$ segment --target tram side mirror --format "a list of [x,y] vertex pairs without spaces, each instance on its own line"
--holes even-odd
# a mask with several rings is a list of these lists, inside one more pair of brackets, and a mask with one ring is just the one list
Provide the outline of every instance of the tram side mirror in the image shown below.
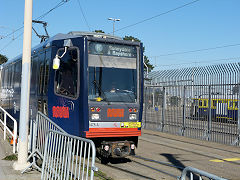
[[67,39],[65,40],[64,41],[64,47],[68,47],[68,48],[73,46],[71,39]]
[[64,40],[64,53],[60,56],[58,55],[58,51],[54,59],[53,60],[53,68],[54,70],[58,70],[60,66],[60,60],[66,53],[68,49],[69,48],[73,46],[71,39],[68,39]]

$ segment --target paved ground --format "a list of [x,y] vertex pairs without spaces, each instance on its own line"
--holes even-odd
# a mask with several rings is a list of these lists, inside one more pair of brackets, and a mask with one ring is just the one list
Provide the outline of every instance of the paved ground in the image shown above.
[[[96,166],[109,177],[115,180],[128,179],[161,179],[168,180],[175,179],[181,175],[181,172],[184,167],[191,166],[227,179],[240,180],[240,147],[236,147],[198,140],[154,131],[147,130],[143,130],[142,136],[139,139],[139,146],[135,155],[156,161],[152,162],[137,157],[133,157],[117,160],[111,160],[108,165],[101,165],[98,159]],[[12,154],[12,147],[5,141],[3,141],[3,133],[0,131],[0,180],[34,180],[40,179],[40,173],[36,171],[30,171],[29,173],[21,174],[20,172],[12,170],[12,161],[1,160],[6,156]],[[167,166],[159,163],[165,163],[171,166]]]
[[40,179],[41,176],[39,172],[35,171],[31,171],[27,173],[22,174],[20,173],[22,172],[13,170],[12,166],[14,162],[15,161],[9,161],[3,160],[5,157],[12,154],[12,148],[9,143],[9,142],[3,140],[3,133],[1,127],[0,128],[0,180],[35,180]]
[[[169,180],[170,179],[176,179],[176,177],[181,175],[182,168],[189,166],[197,168],[227,179],[240,180],[240,147],[236,147],[230,146],[209,142],[178,136],[168,134],[149,130],[143,130],[143,134],[139,139],[139,146],[136,152],[136,155],[154,160],[156,162],[150,162],[139,158],[131,157],[124,160],[110,162],[107,166],[97,163],[97,165],[101,171],[106,172],[106,174],[114,179],[163,179]],[[176,167],[170,167],[157,163],[156,161],[167,163]]]

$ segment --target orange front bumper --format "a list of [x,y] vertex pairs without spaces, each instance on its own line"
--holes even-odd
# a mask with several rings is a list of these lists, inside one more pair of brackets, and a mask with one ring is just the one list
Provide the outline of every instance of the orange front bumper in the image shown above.
[[141,130],[138,130],[138,128],[89,128],[89,131],[86,132],[86,138],[104,137],[120,137],[137,136],[141,136]]

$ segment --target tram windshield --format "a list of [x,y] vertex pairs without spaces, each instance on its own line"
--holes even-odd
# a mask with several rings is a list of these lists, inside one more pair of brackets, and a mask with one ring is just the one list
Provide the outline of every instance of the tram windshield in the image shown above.
[[128,102],[133,103],[137,101],[137,54],[136,47],[132,46],[106,44],[94,42],[90,42],[89,47],[89,59],[88,63],[89,67],[89,100],[94,101],[119,102]]

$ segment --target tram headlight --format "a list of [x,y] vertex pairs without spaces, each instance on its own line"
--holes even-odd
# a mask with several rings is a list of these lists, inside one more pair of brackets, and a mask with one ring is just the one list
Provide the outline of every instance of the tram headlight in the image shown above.
[[99,120],[100,118],[99,114],[92,114],[91,117],[92,120]]
[[135,114],[129,114],[129,120],[136,120],[137,119],[137,115]]

